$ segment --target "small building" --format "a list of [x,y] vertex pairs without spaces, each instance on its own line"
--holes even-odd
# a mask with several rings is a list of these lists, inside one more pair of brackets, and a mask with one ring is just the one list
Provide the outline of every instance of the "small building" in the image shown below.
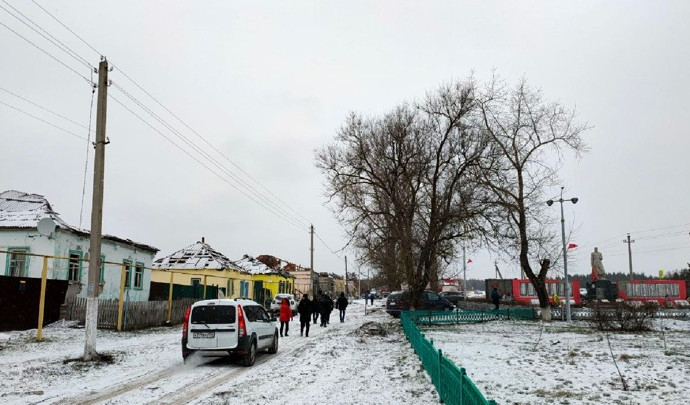
[[[51,280],[68,280],[68,287],[66,297],[86,297],[89,269],[88,257],[90,245],[90,232],[70,225],[61,219],[44,196],[11,190],[0,193],[0,251],[6,251],[10,253],[0,253],[0,263],[4,263],[4,276],[13,277],[42,278],[43,261],[41,257],[25,255],[22,253],[58,257],[48,259],[47,278]],[[118,237],[102,234],[101,260],[107,263],[102,264],[99,274],[100,299],[115,299],[119,297],[122,268],[126,270],[125,284],[129,301],[145,301],[149,299],[150,273],[149,267],[158,249],[149,245]]]
[[173,298],[217,298],[219,290],[225,297],[254,299],[252,274],[240,267],[226,256],[214,249],[202,239],[202,240],[154,261],[152,276],[155,299],[168,299],[169,285],[173,284]]
[[270,308],[270,302],[276,294],[283,293],[295,294],[294,285],[295,287],[295,277],[288,272],[280,269],[274,269],[255,258],[245,254],[242,259],[235,262],[239,267],[252,274],[254,286],[254,300],[259,303]]
[[336,287],[334,278],[332,277],[330,273],[326,272],[318,272],[318,281],[319,291],[325,294],[327,293],[332,296],[335,294],[335,287]]
[[319,282],[318,273],[314,272],[312,269],[303,267],[292,262],[269,255],[261,255],[255,258],[273,269],[279,269],[287,272],[294,277],[294,292],[297,297],[301,297],[304,293],[313,298],[317,295],[319,288]]

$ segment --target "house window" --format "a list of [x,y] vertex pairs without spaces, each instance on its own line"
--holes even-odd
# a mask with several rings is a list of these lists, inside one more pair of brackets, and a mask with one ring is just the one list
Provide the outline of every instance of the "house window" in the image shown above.
[[28,267],[28,256],[24,254],[29,252],[29,247],[23,247],[21,248],[9,248],[8,250],[9,252],[6,270],[6,274],[10,276],[17,277],[25,277],[29,274],[27,273]]
[[83,252],[79,250],[69,250],[68,271],[68,280],[77,282],[81,281],[82,271],[82,262]]
[[126,289],[131,288],[131,275],[132,261],[127,259],[122,261],[125,266],[125,287]]
[[105,281],[104,277],[105,265],[105,256],[103,255],[101,255],[100,277],[100,282],[101,286]]
[[135,267],[134,280],[134,289],[143,289],[144,266],[144,264],[139,262],[137,262]]

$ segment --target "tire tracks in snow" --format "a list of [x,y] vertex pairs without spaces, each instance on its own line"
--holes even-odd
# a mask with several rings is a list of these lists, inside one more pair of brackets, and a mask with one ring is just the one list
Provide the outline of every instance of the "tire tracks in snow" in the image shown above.
[[179,382],[183,389],[171,392],[162,392],[154,399],[149,391],[146,396],[149,404],[156,404],[179,405],[186,404],[200,397],[208,395],[213,389],[226,384],[244,373],[249,372],[290,354],[309,343],[310,340],[305,339],[289,345],[283,346],[285,349],[273,355],[263,353],[257,358],[253,367],[246,367],[238,365],[220,372],[218,367],[206,370],[200,375],[195,372],[195,368],[191,370],[185,366],[173,366],[151,374],[147,374],[136,379],[90,395],[82,395],[64,399],[61,403],[73,405],[91,405],[121,401],[127,403],[127,399],[122,396],[128,393],[133,393],[147,388],[152,385],[159,385],[164,380],[168,379]]

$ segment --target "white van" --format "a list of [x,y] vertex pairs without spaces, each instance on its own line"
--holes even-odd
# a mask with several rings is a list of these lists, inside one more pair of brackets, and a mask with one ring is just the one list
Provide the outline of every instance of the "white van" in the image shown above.
[[243,299],[215,299],[196,302],[186,311],[183,325],[182,348],[182,354],[184,361],[192,354],[198,351],[218,352],[223,351],[233,355],[240,355],[243,365],[250,366],[254,364],[257,351],[266,350],[273,355],[278,349],[278,329],[275,324],[275,318],[269,315],[262,306],[251,300]]

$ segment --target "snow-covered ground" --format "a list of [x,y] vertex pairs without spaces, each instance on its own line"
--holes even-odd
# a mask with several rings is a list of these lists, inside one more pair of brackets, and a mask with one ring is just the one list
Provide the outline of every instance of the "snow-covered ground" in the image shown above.
[[[460,367],[465,367],[468,374],[487,399],[494,399],[499,404],[673,404],[688,403],[690,396],[690,320],[656,320],[654,331],[640,334],[624,333],[609,334],[609,339],[601,332],[596,331],[583,321],[568,324],[560,322],[497,321],[471,325],[423,327],[423,331],[445,355]],[[623,384],[614,364],[611,351],[628,386],[628,390],[623,390]]]
[[[252,368],[246,368],[225,357],[208,357],[183,365],[180,350],[180,326],[121,333],[104,330],[98,333],[98,351],[113,355],[112,364],[70,361],[83,353],[84,330],[65,327],[51,327],[44,330],[45,342],[35,343],[35,331],[0,333],[0,404],[98,403],[121,404],[159,403],[236,404],[385,404],[392,403],[415,404],[438,403],[438,397],[419,361],[402,334],[399,321],[385,314],[379,301],[375,302],[374,311],[365,316],[362,299],[348,307],[346,323],[339,324],[335,310],[326,329],[313,324],[309,337],[300,337],[298,317],[291,323],[290,336],[281,339],[278,355],[261,354]],[[502,404],[684,404],[690,396],[690,321],[665,320],[655,324],[656,332],[641,334],[610,334],[611,348],[630,390],[624,391],[604,335],[594,331],[585,322],[574,322],[570,325],[559,322],[494,321],[481,324],[427,327],[423,330],[444,353],[467,372],[486,397]],[[386,337],[373,334],[380,325],[389,333]]]
[[[208,357],[186,364],[182,363],[180,345],[181,327],[151,329],[143,331],[118,333],[105,330],[98,332],[97,351],[113,355],[113,364],[98,364],[67,361],[83,354],[84,330],[61,327],[44,328],[45,342],[35,343],[35,331],[0,333],[0,404],[95,403],[125,404],[156,403],[302,404],[313,403],[345,404],[420,403],[436,403],[438,397],[417,357],[406,342],[398,321],[385,314],[379,301],[375,302],[376,311],[365,316],[362,299],[349,306],[345,323],[339,323],[337,310],[331,316],[331,323],[326,329],[312,323],[309,337],[300,337],[298,316],[291,323],[290,336],[281,339],[278,355],[260,354],[254,367],[246,368],[226,357]],[[389,333],[385,336],[358,333],[366,322],[381,323]]]

